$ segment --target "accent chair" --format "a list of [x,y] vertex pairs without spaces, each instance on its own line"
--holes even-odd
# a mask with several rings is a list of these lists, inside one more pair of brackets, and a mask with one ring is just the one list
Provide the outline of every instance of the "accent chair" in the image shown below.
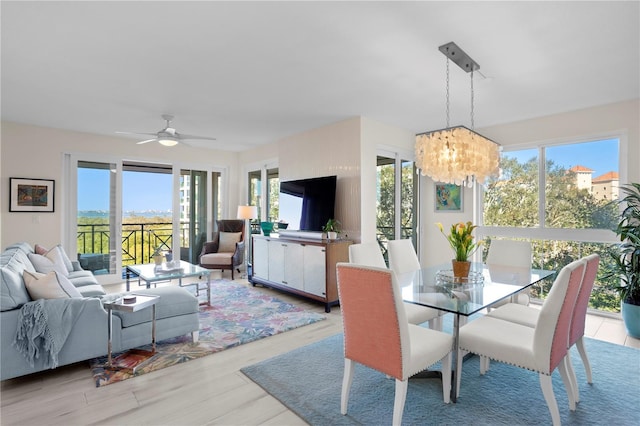
[[209,269],[231,270],[231,278],[234,279],[234,269],[240,272],[239,266],[243,265],[245,248],[244,237],[245,221],[241,219],[217,220],[217,231],[213,232],[212,239],[204,243],[199,259],[200,266]]

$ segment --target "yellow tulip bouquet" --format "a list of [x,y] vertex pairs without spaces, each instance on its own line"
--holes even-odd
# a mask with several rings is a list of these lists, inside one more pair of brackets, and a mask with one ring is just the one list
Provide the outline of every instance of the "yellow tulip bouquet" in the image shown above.
[[474,242],[474,238],[471,234],[476,227],[470,221],[465,223],[461,222],[453,224],[451,227],[449,235],[445,234],[441,223],[436,224],[448,241],[455,253],[455,260],[460,261],[467,261],[470,256],[482,245],[482,242],[476,243]]

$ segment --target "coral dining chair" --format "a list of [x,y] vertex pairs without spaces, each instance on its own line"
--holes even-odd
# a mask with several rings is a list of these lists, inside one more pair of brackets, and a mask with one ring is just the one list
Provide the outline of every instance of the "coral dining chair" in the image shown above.
[[[412,241],[408,239],[388,240],[388,247],[389,269],[393,270],[401,285],[404,286],[403,279],[412,273],[420,270],[421,266],[415,250]],[[430,328],[442,331],[442,319],[443,311],[410,303],[405,303],[409,323],[418,324],[428,321]]]
[[[386,264],[384,258],[380,249],[376,243],[360,243],[358,244],[353,244],[349,246],[349,262],[357,264],[382,268],[386,268]],[[441,330],[441,321],[439,321],[440,312],[438,310],[422,306],[407,302],[403,302],[408,322],[417,325],[425,322],[429,322],[429,328]]]
[[[585,323],[589,299],[596,279],[600,258],[599,254],[593,254],[583,258],[586,262],[586,266],[584,274],[573,311],[568,342],[568,348],[570,349],[575,345],[581,358],[585,371],[588,383],[592,383],[592,372],[590,364],[584,344],[584,339]],[[488,316],[512,322],[530,327],[535,327],[540,313],[540,309],[513,304],[507,304],[489,313]],[[579,402],[579,391],[574,370],[569,357],[566,358],[576,402]]]
[[[470,352],[501,362],[538,372],[541,388],[554,425],[560,425],[560,415],[552,384],[551,375],[556,368],[559,370],[567,392],[570,410],[575,411],[575,398],[566,360],[568,353],[567,345],[574,307],[583,277],[586,263],[583,258],[564,267],[558,274],[541,310],[534,328],[489,316],[476,319],[460,329],[459,336],[459,350]],[[458,358],[458,366],[460,369],[462,360]],[[460,387],[460,378],[454,386]]]
[[344,333],[344,355],[345,359],[341,398],[341,413],[347,415],[349,394],[354,375],[355,362],[395,378],[395,393],[393,415],[393,424],[398,426],[401,422],[405,403],[409,377],[427,368],[437,362],[441,361],[443,399],[445,403],[450,403],[451,377],[451,352],[454,338],[449,334],[408,323],[398,285],[393,272],[386,269],[348,263],[337,263],[337,278]]

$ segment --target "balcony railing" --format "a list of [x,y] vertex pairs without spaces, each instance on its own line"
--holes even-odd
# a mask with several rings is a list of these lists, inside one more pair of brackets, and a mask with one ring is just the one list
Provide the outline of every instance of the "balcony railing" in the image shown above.
[[[122,239],[120,248],[122,252],[122,266],[145,263],[150,263],[155,251],[171,251],[173,243],[173,231],[171,221],[162,223],[128,223],[122,225]],[[114,270],[115,253],[112,254],[110,225],[106,224],[78,224],[77,242],[78,258],[83,268],[98,273],[107,273]],[[180,222],[180,247],[189,247],[189,222]]]

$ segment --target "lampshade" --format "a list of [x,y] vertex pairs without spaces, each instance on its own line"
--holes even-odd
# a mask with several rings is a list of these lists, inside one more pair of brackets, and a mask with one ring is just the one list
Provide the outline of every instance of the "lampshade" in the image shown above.
[[258,215],[257,208],[257,206],[243,205],[239,205],[241,206],[238,206],[237,214],[237,218],[240,219],[256,219]]
[[483,136],[463,126],[449,128],[420,134],[416,136],[415,152],[416,164],[423,176],[428,175],[435,181],[462,185],[469,183],[471,175],[480,183],[484,183],[486,178],[497,174],[499,170],[500,150],[499,145]]
[[[450,42],[438,48],[447,57],[446,68],[446,108],[447,128],[423,133],[416,135],[415,151],[416,165],[423,176],[427,175],[436,181],[461,185],[472,185],[474,180],[483,183],[487,177],[499,174],[500,148],[498,144],[474,131],[474,98],[473,79],[474,71],[479,70],[480,66],[454,43]],[[450,59],[462,69],[471,74],[471,129],[464,126],[449,127],[449,63]]]
[[158,140],[158,142],[161,144],[168,147],[177,145],[179,143],[177,139],[172,137],[163,137]]

